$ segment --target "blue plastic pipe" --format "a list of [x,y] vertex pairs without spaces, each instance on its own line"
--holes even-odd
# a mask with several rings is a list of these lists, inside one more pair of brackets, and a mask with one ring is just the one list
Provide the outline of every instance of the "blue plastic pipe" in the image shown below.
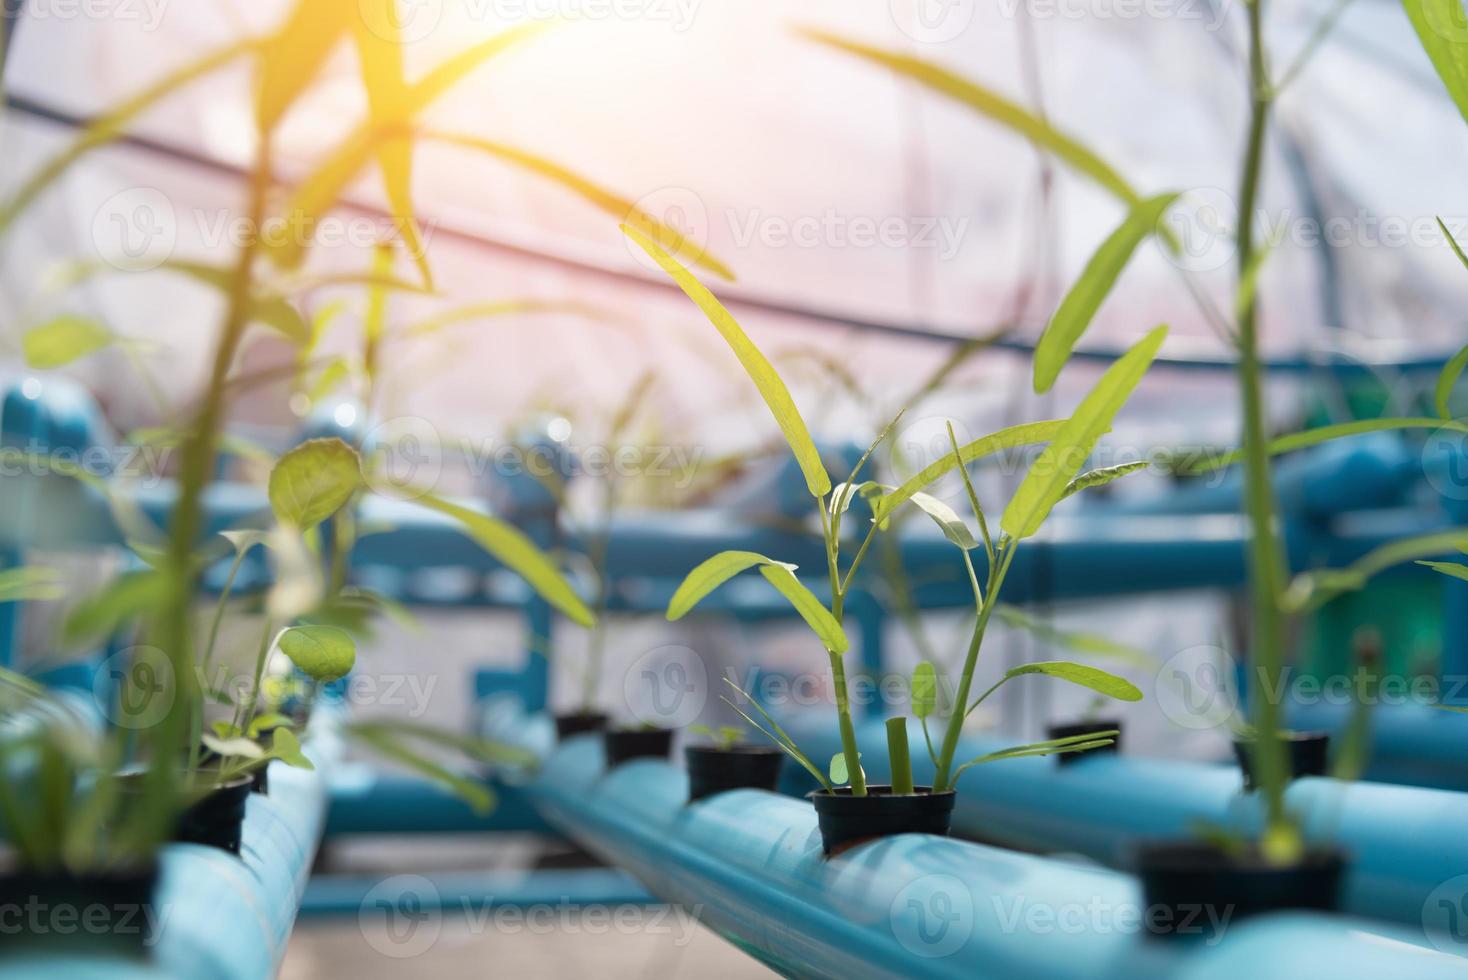
[[1307,975],[1352,978],[1461,976],[1463,960],[1415,945],[1391,928],[1323,915],[1288,915],[1204,928],[1197,935],[1156,937],[1144,933],[1130,918],[1142,905],[1137,883],[1127,875],[946,838],[910,835],[863,844],[830,860],[822,856],[813,809],[806,802],[755,791],[736,791],[688,806],[686,775],[664,762],[639,761],[606,774],[599,741],[584,737],[571,740],[551,754],[527,790],[546,816],[569,836],[640,878],[653,893],[694,913],[702,923],[786,976],[870,980],[899,977],[1112,978],[1296,978]]
[[[1062,765],[1054,756],[1011,759],[974,767],[963,775],[954,816],[954,832],[971,838],[1044,853],[1075,853],[1114,867],[1129,867],[1138,844],[1147,840],[1189,838],[1202,824],[1248,831],[1259,828],[1262,816],[1257,796],[1244,793],[1237,766],[1142,758],[1112,753],[1094,753]],[[1402,923],[1423,939],[1423,913],[1453,878],[1468,873],[1468,795],[1415,787],[1311,778],[1297,780],[1288,792],[1288,804],[1303,818],[1311,840],[1339,844],[1352,857],[1342,896],[1342,908],[1353,914]],[[812,758],[829,758],[839,744],[834,732],[813,728],[794,735]],[[993,736],[966,736],[957,755],[966,760],[1016,744]],[[884,752],[872,751],[863,758],[871,782],[890,779]],[[863,727],[858,736],[866,746],[885,745],[885,729],[877,722]],[[932,780],[934,766],[920,749],[912,759],[915,781]],[[789,766],[790,790],[807,790]],[[916,724],[909,739],[914,747],[925,744]],[[1468,879],[1463,879],[1463,897],[1468,901]]]

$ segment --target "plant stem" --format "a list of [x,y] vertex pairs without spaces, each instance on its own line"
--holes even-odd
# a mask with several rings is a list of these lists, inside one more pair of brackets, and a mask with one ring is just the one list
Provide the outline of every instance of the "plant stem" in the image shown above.
[[[1278,531],[1265,424],[1266,408],[1258,346],[1257,303],[1252,291],[1239,306],[1240,385],[1244,426],[1245,499],[1250,528],[1250,578],[1252,597],[1250,696],[1256,738],[1251,748],[1265,799],[1267,814],[1266,844],[1271,838],[1285,843],[1295,836],[1283,804],[1287,771],[1284,748],[1280,740],[1282,706],[1270,698],[1283,667],[1284,624],[1279,602],[1283,587],[1284,555]],[[1258,195],[1272,94],[1268,76],[1262,34],[1263,0],[1249,0],[1247,6],[1249,30],[1249,84],[1251,113],[1239,195],[1238,236],[1238,270],[1241,282],[1255,258],[1254,215]]]
[[988,583],[984,601],[979,607],[977,619],[965,660],[955,700],[938,757],[937,770],[933,787],[934,793],[950,789],[950,772],[967,714],[967,706],[978,656],[986,630],[996,604],[996,600],[1016,550],[1013,542],[1007,546],[1002,539],[999,546],[1001,557]]
[[[860,752],[854,725],[850,711],[848,686],[843,654],[833,651],[828,651],[830,661],[842,747],[853,796],[867,796],[865,777],[860,764]],[[843,624],[844,606],[839,567],[839,541],[834,539],[840,524],[834,526],[828,515],[827,503],[824,497],[818,500],[825,540],[828,569],[832,594],[832,614],[838,624]]]
[[171,667],[176,694],[158,730],[149,796],[161,801],[172,800],[176,786],[175,759],[197,699],[192,662],[191,619],[198,574],[193,562],[193,548],[202,528],[202,496],[212,474],[217,451],[218,435],[225,413],[225,381],[249,321],[253,269],[271,181],[270,136],[262,132],[250,190],[246,244],[241,248],[230,282],[227,307],[207,388],[194,426],[183,443],[178,484],[180,493],[174,510],[166,566],[170,589],[157,628],[158,642]]
[[914,793],[914,783],[912,773],[908,737],[905,716],[887,719],[886,727],[891,775],[891,792],[896,795],[910,795]]

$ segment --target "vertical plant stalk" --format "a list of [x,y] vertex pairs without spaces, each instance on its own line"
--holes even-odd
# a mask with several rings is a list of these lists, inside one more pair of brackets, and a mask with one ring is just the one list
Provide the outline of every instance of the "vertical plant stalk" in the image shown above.
[[911,766],[909,743],[905,716],[887,719],[886,727],[891,776],[891,790],[894,795],[910,795],[914,793],[914,783]]
[[[843,654],[832,650],[828,650],[837,710],[839,732],[849,780],[853,796],[867,796],[865,775],[860,763],[860,750],[850,709],[848,684]],[[826,499],[822,496],[818,501],[825,539],[832,600],[832,615],[838,624],[844,626],[844,589],[839,567],[839,554],[840,514],[830,517]],[[849,570],[852,574],[861,561],[859,553]],[[870,533],[860,550],[864,551],[871,538]]]
[[169,582],[168,596],[155,631],[159,647],[168,659],[175,687],[173,700],[159,727],[150,774],[149,796],[157,800],[172,800],[176,784],[176,751],[182,744],[197,697],[196,680],[192,667],[192,610],[198,575],[193,562],[194,545],[202,528],[202,494],[211,477],[217,455],[219,431],[226,411],[226,379],[249,321],[254,261],[258,253],[271,179],[270,133],[262,131],[249,192],[247,235],[231,275],[226,309],[207,387],[196,420],[183,444],[178,483],[178,499],[174,509],[166,565]]
[[[933,791],[940,792],[954,788],[950,783],[950,773],[967,714],[972,682],[980,649],[1000,591],[1016,550],[1013,543],[1006,547],[1001,543],[997,549],[1002,552],[995,563],[991,565],[989,580],[986,584],[976,623],[966,655],[952,710],[939,752]],[[972,563],[968,562],[972,578]]]
[[[1287,771],[1284,747],[1279,739],[1283,706],[1272,700],[1283,665],[1284,623],[1279,601],[1283,591],[1284,555],[1279,533],[1265,425],[1266,409],[1259,352],[1256,293],[1250,289],[1239,304],[1240,385],[1244,427],[1245,504],[1250,525],[1251,643],[1250,694],[1255,733],[1252,751],[1265,796],[1267,825],[1264,842],[1266,853],[1275,848],[1281,857],[1298,848],[1298,840],[1283,805]],[[1266,135],[1272,98],[1262,34],[1263,0],[1248,0],[1250,122],[1240,185],[1237,242],[1238,270],[1241,284],[1251,268],[1255,257],[1254,216],[1261,178]]]

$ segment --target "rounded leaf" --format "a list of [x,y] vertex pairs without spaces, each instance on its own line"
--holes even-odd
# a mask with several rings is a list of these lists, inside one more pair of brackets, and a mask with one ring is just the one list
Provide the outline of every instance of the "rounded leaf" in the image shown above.
[[352,637],[342,629],[326,626],[299,626],[282,631],[276,644],[298,669],[318,682],[331,682],[344,676],[354,667],[356,651]]
[[314,527],[343,507],[362,484],[360,458],[355,450],[340,439],[332,438],[309,440],[282,456],[271,471],[269,482],[269,498],[272,509],[280,521],[303,530]]

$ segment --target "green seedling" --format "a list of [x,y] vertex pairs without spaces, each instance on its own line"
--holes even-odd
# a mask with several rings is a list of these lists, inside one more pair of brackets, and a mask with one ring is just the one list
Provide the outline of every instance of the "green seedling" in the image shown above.
[[734,726],[721,726],[715,729],[705,725],[700,724],[689,727],[690,733],[707,737],[712,747],[721,751],[728,751],[740,743],[743,735],[743,730]]
[[[928,514],[961,552],[975,593],[977,619],[942,748],[932,754],[938,772],[933,789],[948,790],[969,766],[1003,757],[1077,750],[1087,742],[1038,743],[953,766],[964,720],[999,684],[970,704],[969,697],[979,647],[1019,541],[1036,534],[1055,504],[1078,491],[1110,482],[1136,467],[1081,473],[1082,466],[1155,357],[1167,330],[1159,327],[1109,370],[1070,419],[1015,426],[960,447],[898,488],[859,481],[862,469],[896,423],[896,418],[865,453],[846,481],[834,487],[785,382],[732,316],[691,272],[655,243],[631,227],[623,232],[650,255],[701,309],[731,348],[771,411],[800,467],[816,506],[825,547],[830,607],[796,576],[793,565],[750,551],[723,552],[691,571],[674,594],[666,613],[670,622],[682,618],[715,589],[739,573],[755,568],[791,605],[826,648],[830,664],[842,750],[823,773],[752,699],[764,725],[734,705],[743,717],[779,745],[828,790],[848,782],[853,795],[867,795],[867,785],[849,702],[844,656],[849,646],[842,624],[844,604],[874,537],[899,506],[911,502]],[[966,465],[1003,449],[1049,442],[1002,515],[999,538],[993,537],[967,477]],[[955,468],[961,469],[980,528],[989,571],[987,590],[980,585],[969,554],[980,542],[951,508],[922,490]],[[998,683],[1029,674],[1048,674],[1132,701],[1142,696],[1131,684],[1095,668],[1055,662],[1015,668]],[[871,507],[874,516],[853,557],[842,562],[842,522],[858,496]],[[910,783],[911,766],[905,737],[889,726],[890,770]],[[923,674],[913,684],[927,689],[933,682]]]

